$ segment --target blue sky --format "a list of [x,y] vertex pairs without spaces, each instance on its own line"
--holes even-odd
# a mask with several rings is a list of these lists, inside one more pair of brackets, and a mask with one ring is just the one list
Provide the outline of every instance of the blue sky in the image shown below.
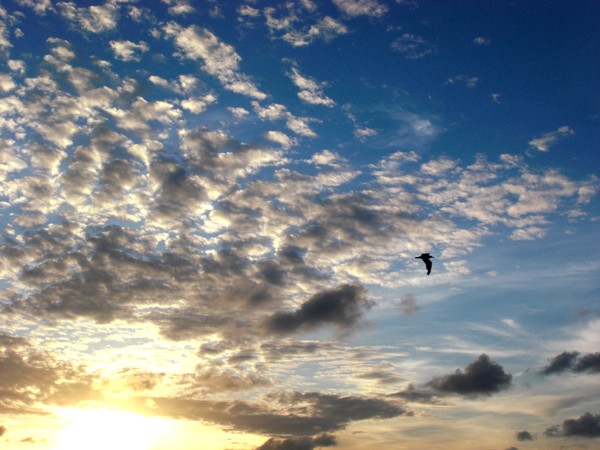
[[[596,449],[600,435],[598,258],[600,105],[600,11],[598,3],[395,0],[268,1],[114,0],[88,2],[9,0],[0,5],[0,204],[3,229],[0,250],[0,442],[8,448],[82,448],[264,450],[332,448],[349,449]],[[430,277],[416,257],[425,251],[435,256]],[[90,437],[100,427],[107,435]]]

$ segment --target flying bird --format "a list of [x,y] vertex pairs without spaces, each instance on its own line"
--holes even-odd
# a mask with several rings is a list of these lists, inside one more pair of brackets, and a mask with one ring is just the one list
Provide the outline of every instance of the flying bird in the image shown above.
[[419,256],[418,256],[414,258],[421,259],[422,259],[426,266],[427,271],[427,275],[431,275],[430,274],[432,268],[432,265],[431,258],[435,258],[432,255],[431,257],[429,253],[423,253]]

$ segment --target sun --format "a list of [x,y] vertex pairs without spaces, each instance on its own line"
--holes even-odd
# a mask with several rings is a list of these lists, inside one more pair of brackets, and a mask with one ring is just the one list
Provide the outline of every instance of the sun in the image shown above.
[[60,416],[65,419],[66,425],[60,433],[57,450],[79,450],[83,449],[90,450],[151,450],[158,439],[168,432],[169,423],[162,419],[154,417],[148,417],[129,412],[107,409],[88,409],[84,410],[65,408],[60,411]]

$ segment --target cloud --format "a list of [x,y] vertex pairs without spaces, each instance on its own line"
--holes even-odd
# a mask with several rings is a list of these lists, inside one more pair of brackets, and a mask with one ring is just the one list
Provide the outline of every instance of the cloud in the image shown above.
[[297,117],[290,112],[285,105],[277,103],[272,103],[265,106],[260,105],[257,101],[253,101],[252,104],[255,112],[260,119],[272,121],[285,120],[286,127],[295,133],[302,136],[309,137],[316,137],[316,133],[309,127],[309,123],[316,120],[306,117]]
[[410,33],[406,33],[394,40],[391,46],[392,49],[402,54],[405,58],[413,60],[420,59],[437,53],[437,48],[433,45],[429,43],[422,37]]
[[442,404],[439,393],[433,392],[428,389],[417,389],[413,384],[409,384],[406,388],[400,391],[390,394],[391,397],[393,397],[402,399],[408,403],[425,404],[430,404],[437,405]]
[[548,152],[553,145],[559,140],[564,138],[575,134],[574,130],[568,126],[563,126],[554,131],[544,134],[540,137],[529,141],[529,145],[537,150],[541,152]]
[[589,353],[581,356],[579,352],[573,351],[575,352],[564,352],[551,359],[549,364],[541,370],[541,375],[548,375],[561,373],[566,371],[570,371],[576,373],[600,373],[600,353]]
[[320,326],[331,324],[342,330],[350,329],[356,326],[366,310],[372,306],[372,302],[367,298],[367,290],[360,284],[345,284],[338,287],[317,293],[301,305],[298,310],[291,312],[278,312],[271,316],[267,323],[267,330],[279,334],[285,334],[314,329]]
[[516,436],[517,440],[521,442],[526,441],[533,441],[533,436],[527,431],[520,431],[516,433]]
[[588,412],[575,419],[568,419],[563,421],[562,426],[558,425],[555,425],[547,429],[543,434],[547,437],[571,437],[594,438],[600,438],[600,415],[595,415]]
[[0,426],[0,437],[4,435],[5,434],[7,430],[5,426]]
[[329,107],[333,107],[335,103],[332,99],[326,96],[322,91],[322,87],[326,85],[326,83],[320,83],[311,78],[301,75],[296,67],[292,67],[291,72],[288,74],[294,83],[300,90],[298,97],[305,102],[314,105],[321,105]]
[[200,114],[207,110],[208,106],[216,102],[217,100],[216,96],[210,93],[200,97],[189,97],[181,101],[181,107],[186,110],[194,114]]
[[337,445],[337,440],[335,436],[327,434],[323,434],[315,437],[304,437],[280,439],[271,438],[262,445],[255,450],[312,450],[316,448],[329,447],[333,447]]
[[154,413],[193,420],[204,420],[226,426],[233,426],[237,430],[270,435],[312,436],[344,429],[351,422],[370,419],[387,419],[412,414],[394,402],[374,397],[352,396],[344,396],[314,392],[292,392],[275,393],[268,395],[265,402],[250,403],[239,400],[226,401],[198,400],[183,398],[153,397],[155,407],[150,411]]
[[295,47],[302,47],[310,45],[314,40],[322,40],[326,42],[330,42],[338,36],[346,34],[350,31],[343,23],[331,17],[327,16],[300,30],[291,29],[282,35],[282,39]]
[[114,3],[109,1],[103,5],[95,5],[88,7],[77,7],[75,3],[71,2],[58,2],[57,6],[62,16],[76,25],[83,31],[94,33],[100,33],[112,30],[116,28],[119,15],[119,7]]
[[195,12],[197,10],[192,6],[190,5],[188,0],[160,0],[170,6],[168,9],[169,14],[174,15],[183,15]]
[[459,83],[463,83],[467,86],[465,87],[472,89],[476,87],[479,81],[479,77],[470,77],[460,74],[456,76],[447,80],[444,84],[449,84],[453,85]]
[[0,412],[21,414],[26,413],[44,413],[44,405],[66,406],[76,404],[80,401],[97,398],[98,394],[93,387],[93,378],[83,369],[64,362],[58,361],[49,354],[35,349],[27,340],[0,333],[0,370],[2,374],[0,381]]
[[375,17],[380,17],[386,14],[388,10],[387,6],[378,2],[377,0],[333,0],[333,2],[341,11],[350,16],[354,17],[363,15]]
[[475,38],[474,37],[473,43],[478,46],[486,46],[490,44],[491,42],[489,38],[480,36]]
[[49,11],[54,11],[54,8],[52,4],[52,0],[18,0],[17,3],[23,6],[26,6],[32,8],[36,14],[45,15]]
[[297,144],[297,140],[288,136],[284,133],[279,131],[271,130],[265,134],[265,138],[270,141],[278,144],[287,149]]
[[402,298],[397,304],[398,307],[405,316],[411,316],[418,312],[420,308],[416,301],[416,299],[413,294],[410,293],[403,296]]
[[501,366],[493,361],[486,355],[482,354],[478,359],[467,366],[463,372],[458,368],[455,373],[432,379],[427,385],[440,392],[454,393],[469,396],[490,395],[508,389],[511,385],[512,375],[506,374]]
[[116,58],[125,61],[139,61],[141,58],[138,52],[141,53],[147,52],[149,49],[148,45],[144,42],[135,43],[127,40],[123,41],[117,41],[111,40],[110,45],[114,53]]
[[167,37],[172,38],[177,48],[189,59],[203,61],[202,68],[206,73],[217,78],[225,89],[256,99],[262,100],[267,97],[245,74],[240,71],[239,65],[241,58],[232,46],[223,42],[215,35],[206,29],[194,25],[187,27],[183,27],[173,22],[171,22],[164,27],[164,31]]

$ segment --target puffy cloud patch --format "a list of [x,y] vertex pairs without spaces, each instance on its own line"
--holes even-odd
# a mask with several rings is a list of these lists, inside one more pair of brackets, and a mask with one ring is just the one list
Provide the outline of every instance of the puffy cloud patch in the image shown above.
[[209,30],[195,26],[183,27],[171,21],[164,29],[166,35],[173,40],[177,48],[189,59],[203,61],[202,69],[219,80],[223,87],[231,91],[260,100],[265,99],[266,95],[244,74],[240,70],[239,65],[241,58],[232,46],[223,42]]
[[503,367],[494,362],[486,355],[482,354],[479,358],[467,366],[464,372],[458,369],[455,373],[435,378],[427,384],[435,390],[447,393],[452,393],[469,396],[490,395],[508,389],[512,384],[512,376],[504,372]]
[[139,61],[141,58],[139,53],[143,53],[148,51],[149,49],[148,45],[144,42],[135,43],[127,40],[123,41],[119,41],[111,40],[110,45],[114,53],[116,58],[125,61]]
[[541,370],[541,374],[548,375],[562,373],[568,371],[578,373],[600,373],[600,353],[590,353],[582,355],[578,352],[564,352],[551,359],[548,365]]
[[411,316],[418,312],[420,308],[418,304],[414,295],[410,293],[403,296],[402,298],[397,304],[398,307],[405,316]]
[[363,15],[375,17],[381,17],[388,11],[388,7],[384,4],[379,3],[377,0],[333,0],[333,3],[344,13],[354,17]]
[[522,442],[527,441],[533,441],[534,438],[533,437],[530,432],[526,431],[520,431],[516,433],[516,437],[518,441]]
[[372,306],[372,302],[368,299],[366,289],[360,285],[342,285],[337,288],[331,289],[318,293],[302,304],[298,310],[291,312],[279,312],[270,317],[267,323],[267,330],[279,334],[288,334],[311,329],[327,324],[332,324],[342,330],[350,329],[356,326],[366,310]]
[[568,419],[563,421],[562,425],[555,425],[547,429],[543,434],[547,437],[561,437],[600,438],[600,415],[597,415],[587,412],[580,417],[573,419]]
[[79,29],[86,32],[99,33],[109,31],[116,28],[119,15],[119,6],[113,2],[110,1],[102,5],[93,5],[89,7],[78,7],[74,2],[58,2],[57,6],[61,15],[65,18],[73,23]]

